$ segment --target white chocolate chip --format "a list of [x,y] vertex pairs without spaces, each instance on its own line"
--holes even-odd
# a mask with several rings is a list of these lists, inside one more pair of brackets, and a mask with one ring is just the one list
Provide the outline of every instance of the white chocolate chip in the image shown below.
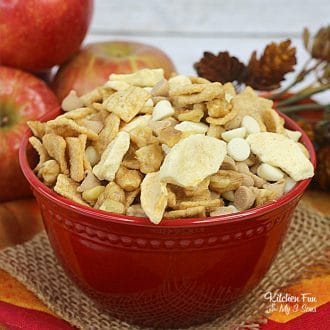
[[268,181],[278,181],[284,177],[284,173],[278,168],[270,165],[266,163],[263,163],[258,167],[257,172],[258,176]]
[[247,115],[243,117],[242,122],[242,127],[245,127],[247,134],[248,135],[254,133],[258,133],[260,132],[260,128],[259,123],[252,117]]
[[171,104],[168,100],[161,100],[155,105],[152,116],[152,120],[154,121],[158,121],[170,116],[172,116],[175,112]]
[[293,140],[293,141],[298,142],[301,137],[301,132],[297,131],[287,130],[289,129],[284,129],[286,136]]
[[233,138],[227,145],[227,151],[229,155],[230,156],[236,161],[243,161],[247,159],[249,157],[250,153],[250,148],[248,143],[244,139],[240,138]]
[[238,128],[223,132],[221,135],[222,138],[227,142],[228,142],[234,138],[244,138],[246,135],[246,129],[245,127],[242,127]]
[[226,154],[226,146],[225,142],[212,137],[199,134],[195,134],[181,140],[171,148],[171,151],[166,155],[160,170],[160,176],[162,181],[175,184],[185,188],[194,188],[207,177],[217,172]]
[[203,123],[197,123],[189,121],[184,121],[174,126],[175,129],[180,131],[183,132],[191,134],[204,134],[206,133],[208,129],[208,125],[207,125]]

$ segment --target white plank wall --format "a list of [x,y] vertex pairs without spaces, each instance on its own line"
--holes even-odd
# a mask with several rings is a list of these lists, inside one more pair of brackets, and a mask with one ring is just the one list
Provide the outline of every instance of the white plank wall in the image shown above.
[[[301,67],[308,55],[304,49],[300,37],[304,26],[308,27],[314,32],[322,26],[330,24],[330,0],[324,0],[220,0],[94,0],[94,14],[91,26],[85,42],[86,43],[102,40],[133,40],[148,43],[163,49],[173,60],[179,72],[185,74],[193,74],[194,70],[192,66],[202,55],[204,50],[208,50],[217,53],[226,49],[245,62],[254,49],[261,51],[269,41],[279,41],[290,37],[297,50],[298,63],[297,68]],[[319,101],[330,102],[330,92],[318,97]],[[292,77],[292,73],[288,78]]]

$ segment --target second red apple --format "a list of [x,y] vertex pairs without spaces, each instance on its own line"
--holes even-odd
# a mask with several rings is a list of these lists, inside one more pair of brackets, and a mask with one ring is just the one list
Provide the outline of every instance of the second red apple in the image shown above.
[[61,100],[73,89],[77,91],[79,96],[105,83],[108,79],[111,73],[129,73],[134,72],[143,68],[163,68],[167,78],[176,71],[174,64],[168,56],[161,50],[153,46],[137,42],[117,41],[109,41],[89,44],[67,63],[61,67],[56,75],[52,85],[57,96]]

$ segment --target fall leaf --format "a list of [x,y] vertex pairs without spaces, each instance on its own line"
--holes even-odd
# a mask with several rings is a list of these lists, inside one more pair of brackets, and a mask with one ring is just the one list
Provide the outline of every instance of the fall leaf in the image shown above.
[[203,56],[200,61],[194,64],[194,68],[199,76],[207,79],[213,82],[217,81],[223,83],[235,81],[242,82],[244,73],[246,68],[244,64],[240,62],[237,58],[232,56],[227,52],[219,52],[217,56],[210,52],[204,52]]
[[259,60],[255,50],[252,54],[247,67],[247,71],[245,83],[255,89],[262,90],[272,90],[280,87],[280,82],[283,80],[286,73],[293,71],[293,68],[296,63],[296,59],[295,55],[296,49],[291,46],[291,42],[289,39],[278,44],[274,43],[267,45]]

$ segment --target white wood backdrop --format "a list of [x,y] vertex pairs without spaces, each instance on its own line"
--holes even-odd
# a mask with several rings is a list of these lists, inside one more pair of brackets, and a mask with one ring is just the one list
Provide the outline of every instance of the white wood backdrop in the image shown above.
[[[303,27],[308,26],[314,33],[322,26],[330,24],[330,0],[325,0],[207,0],[94,0],[94,16],[85,43],[101,40],[131,40],[149,43],[162,49],[171,57],[180,73],[187,74],[194,74],[193,63],[199,60],[205,50],[216,52],[227,50],[245,62],[254,49],[261,51],[269,41],[279,41],[290,37],[297,50],[298,68],[304,63],[308,55],[304,49],[300,38]],[[318,99],[325,102],[330,102],[330,92],[318,97]],[[288,78],[292,77],[291,73]]]

